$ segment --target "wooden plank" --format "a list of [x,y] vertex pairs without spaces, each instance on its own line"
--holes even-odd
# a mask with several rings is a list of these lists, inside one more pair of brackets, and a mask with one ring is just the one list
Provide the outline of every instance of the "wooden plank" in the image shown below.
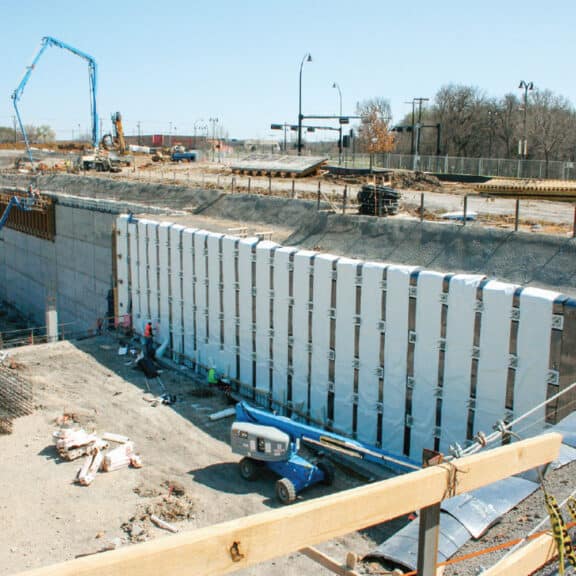
[[548,533],[539,536],[500,561],[482,573],[485,576],[507,576],[511,574],[531,574],[545,564],[558,556],[558,552],[552,534]]
[[360,576],[357,571],[351,570],[340,564],[330,557],[313,547],[307,547],[300,550],[300,552],[327,569],[340,576]]
[[184,533],[112,551],[105,554],[83,558],[26,572],[24,576],[155,576],[186,576],[190,574],[215,575],[229,573],[361,529],[390,520],[414,510],[428,507],[448,497],[470,491],[501,479],[552,461],[558,456],[562,436],[558,434],[547,434],[526,440],[383,481],[316,499]]

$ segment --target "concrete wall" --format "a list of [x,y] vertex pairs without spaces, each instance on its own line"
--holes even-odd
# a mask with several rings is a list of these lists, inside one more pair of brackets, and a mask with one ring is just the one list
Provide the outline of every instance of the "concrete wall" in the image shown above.
[[106,317],[108,292],[112,285],[112,228],[117,215],[113,212],[95,210],[93,206],[83,207],[82,201],[62,200],[56,204],[56,234],[54,242],[44,240],[5,228],[0,233],[0,297],[14,306],[39,325],[44,325],[47,298],[55,297],[59,321],[65,332],[81,332],[96,328],[98,318]]

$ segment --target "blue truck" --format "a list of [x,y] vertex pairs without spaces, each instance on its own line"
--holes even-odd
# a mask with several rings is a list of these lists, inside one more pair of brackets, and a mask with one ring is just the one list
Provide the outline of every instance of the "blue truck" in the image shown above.
[[174,151],[171,155],[171,160],[177,162],[184,161],[193,162],[197,160],[197,151],[193,150],[178,152]]

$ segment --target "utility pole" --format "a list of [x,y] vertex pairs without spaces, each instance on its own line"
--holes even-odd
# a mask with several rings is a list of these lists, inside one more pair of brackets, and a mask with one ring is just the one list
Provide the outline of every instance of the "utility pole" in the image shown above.
[[210,120],[209,121],[212,125],[212,161],[216,160],[215,159],[215,145],[216,147],[215,140],[215,127],[219,120],[217,117],[212,117],[208,119]]
[[527,156],[527,117],[528,95],[528,91],[533,90],[534,86],[533,82],[526,82],[523,80],[520,81],[519,88],[524,90],[524,95],[523,99],[524,103],[523,116],[523,139],[519,145],[519,154],[522,160],[526,160]]
[[141,137],[141,122],[139,121],[137,122],[138,138],[138,145],[140,145],[142,144]]
[[412,108],[411,123],[412,130],[411,131],[411,146],[410,151],[411,155],[414,155],[414,136],[415,114],[415,99],[414,99],[410,102],[405,102],[405,104],[411,104]]
[[[418,119],[415,128],[413,124],[413,140],[415,143],[414,147],[413,170],[417,170],[418,168],[420,147],[421,119],[422,121],[422,106],[423,102],[426,102],[430,99],[426,98],[414,98],[413,103],[418,102]],[[414,135],[414,127],[416,130],[416,135]]]

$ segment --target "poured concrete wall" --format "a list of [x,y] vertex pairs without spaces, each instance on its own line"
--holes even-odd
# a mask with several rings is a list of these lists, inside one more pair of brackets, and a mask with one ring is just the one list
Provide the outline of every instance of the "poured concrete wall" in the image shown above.
[[0,232],[0,298],[12,304],[38,325],[44,325],[47,298],[55,298],[59,324],[63,326],[64,332],[83,332],[96,328],[98,319],[107,316],[107,294],[112,286],[112,229],[117,214],[110,211],[100,211],[92,205],[84,207],[82,201],[62,200],[56,204],[56,235],[54,241],[44,240],[6,228]]

